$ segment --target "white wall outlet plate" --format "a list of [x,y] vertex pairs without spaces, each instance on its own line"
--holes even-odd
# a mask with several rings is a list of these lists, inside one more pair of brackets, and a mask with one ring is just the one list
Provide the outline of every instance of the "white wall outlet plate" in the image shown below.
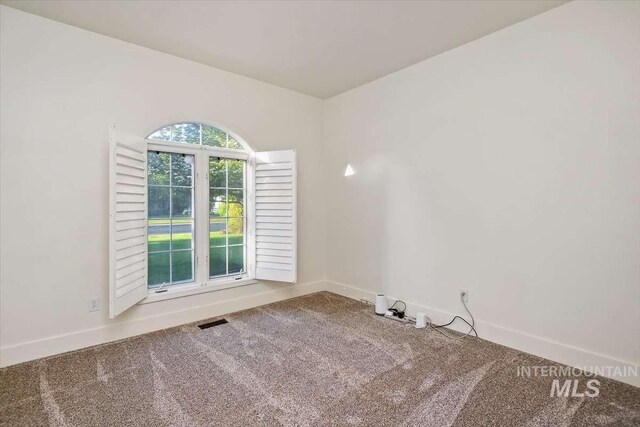
[[460,297],[462,301],[467,302],[468,302],[469,298],[469,294],[467,290],[460,290]]
[[100,309],[100,302],[99,298],[93,298],[89,300],[89,311],[92,312],[99,311]]

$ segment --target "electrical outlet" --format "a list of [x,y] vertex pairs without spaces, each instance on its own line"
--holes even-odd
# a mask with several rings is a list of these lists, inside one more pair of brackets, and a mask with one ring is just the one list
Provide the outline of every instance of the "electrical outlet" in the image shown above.
[[94,298],[89,300],[89,311],[92,312],[99,311],[100,309],[100,302],[99,298]]
[[462,301],[467,302],[468,302],[469,298],[469,295],[467,290],[460,290],[460,297]]

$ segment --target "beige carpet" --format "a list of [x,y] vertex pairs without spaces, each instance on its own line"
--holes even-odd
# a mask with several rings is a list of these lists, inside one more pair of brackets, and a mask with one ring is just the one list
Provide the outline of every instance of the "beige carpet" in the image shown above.
[[[640,389],[602,378],[599,397],[550,397],[552,377],[524,378],[517,376],[517,366],[560,365],[478,339],[452,340],[432,330],[420,330],[373,315],[371,307],[327,292],[323,292],[225,316],[230,323],[203,330],[192,324],[3,369],[0,373],[0,425],[7,426],[55,425],[60,426],[114,426],[118,425],[169,426],[333,425],[348,426],[543,426],[640,425]],[[580,392],[584,390],[587,378],[579,377]]]

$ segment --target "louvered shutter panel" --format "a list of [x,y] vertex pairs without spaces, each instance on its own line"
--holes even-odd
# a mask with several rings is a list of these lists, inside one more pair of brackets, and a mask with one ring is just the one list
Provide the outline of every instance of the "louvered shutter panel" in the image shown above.
[[290,282],[295,283],[297,278],[297,269],[296,240],[297,236],[296,223],[296,154],[294,150],[263,152],[256,153],[255,186],[256,267],[256,279]]
[[110,295],[110,317],[113,318],[146,297],[147,291],[147,143],[144,138],[122,131],[111,125],[110,130],[110,276],[109,281]]

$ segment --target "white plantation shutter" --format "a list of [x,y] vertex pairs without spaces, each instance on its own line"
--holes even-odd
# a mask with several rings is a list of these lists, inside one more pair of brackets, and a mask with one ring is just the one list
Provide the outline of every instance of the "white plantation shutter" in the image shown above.
[[146,297],[147,289],[147,143],[144,138],[122,131],[111,125],[110,130],[110,263],[109,294],[110,317],[113,318]]
[[255,184],[255,196],[256,258],[256,279],[282,281],[295,283],[297,278],[296,232],[296,156],[294,150],[263,152],[256,153]]

